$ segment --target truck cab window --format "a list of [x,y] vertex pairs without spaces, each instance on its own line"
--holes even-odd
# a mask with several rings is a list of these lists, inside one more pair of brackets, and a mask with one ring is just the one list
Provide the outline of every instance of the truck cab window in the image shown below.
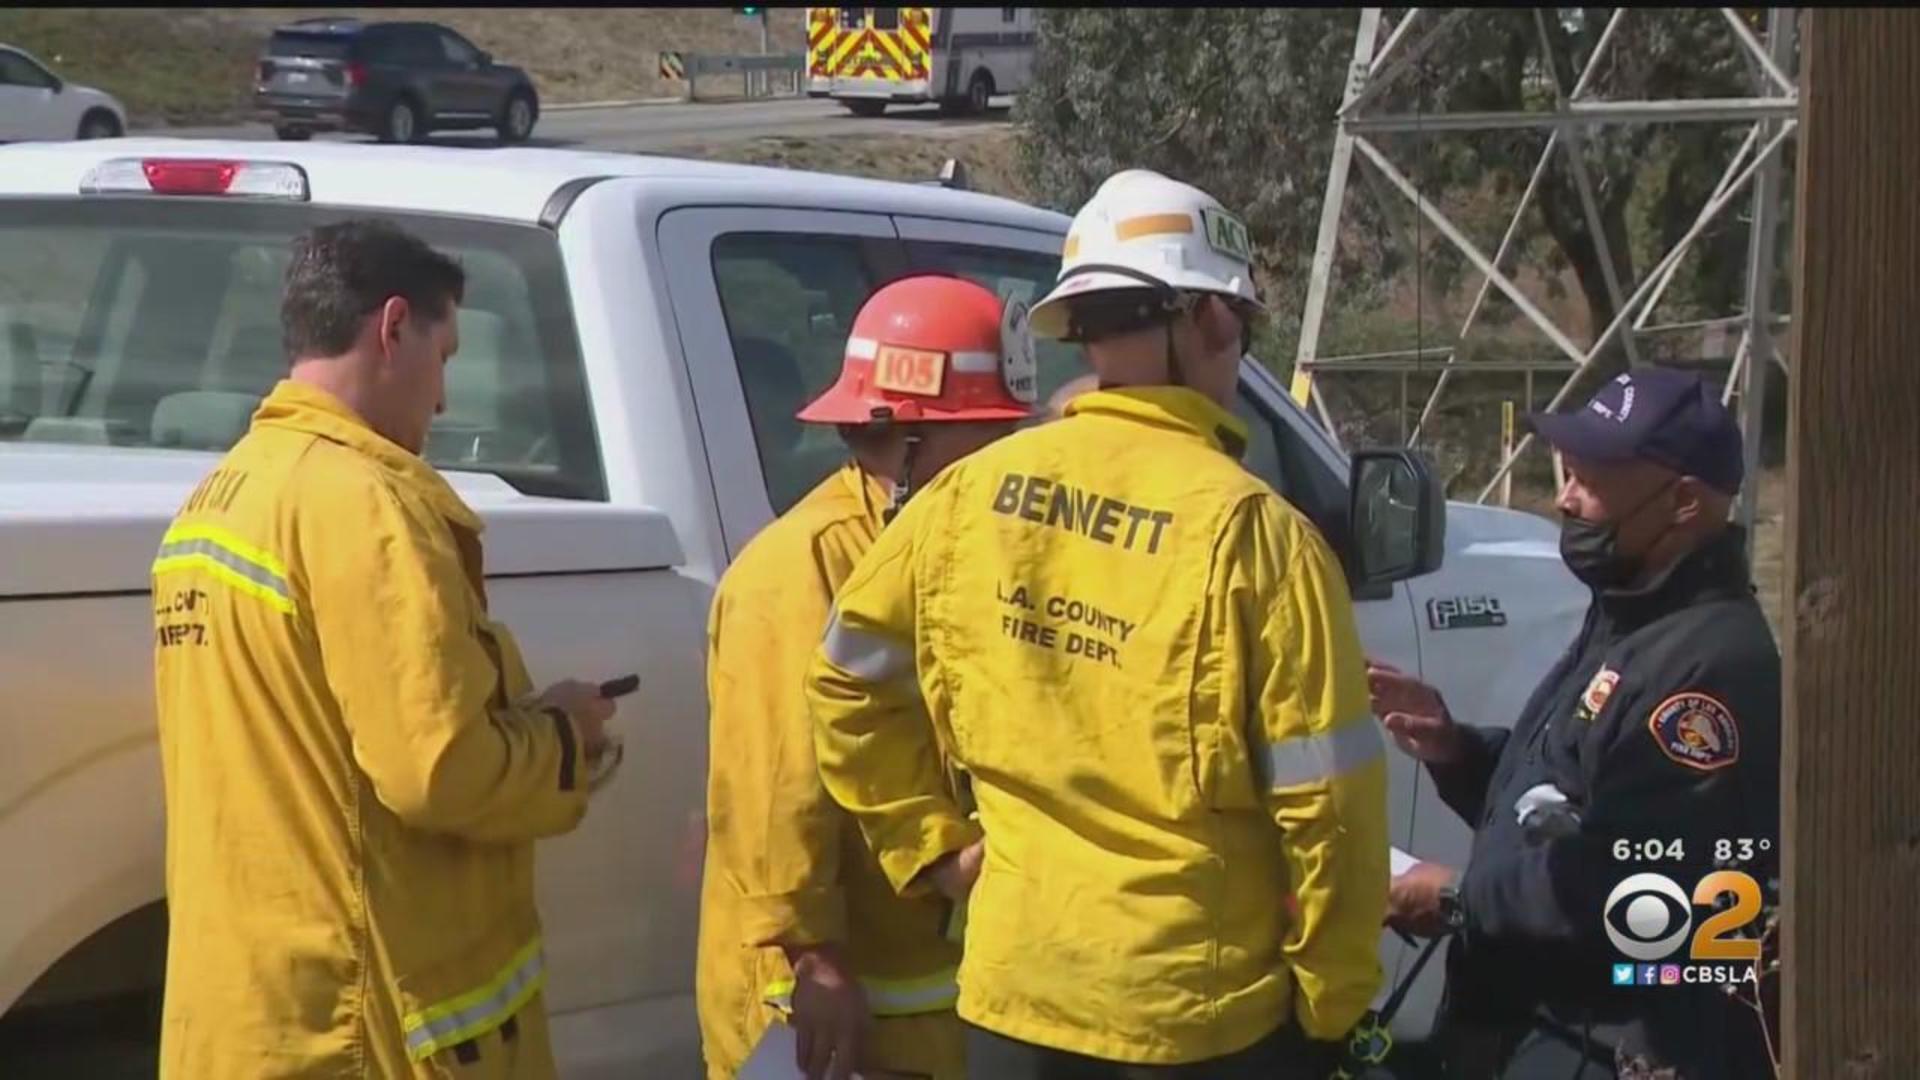
[[800,424],[793,415],[837,379],[854,314],[880,281],[869,260],[866,241],[854,237],[775,233],[736,233],[718,237],[712,248],[713,271],[770,503],[776,515],[786,511],[846,458],[845,447],[832,427]]
[[[246,432],[256,405],[288,371],[279,321],[280,292],[292,238],[307,227],[349,215],[305,206],[120,206],[104,202],[5,211],[0,223],[0,439],[224,452]],[[486,222],[419,217],[397,220],[461,262],[467,273],[466,298],[458,312],[460,347],[446,371],[446,408],[430,429],[424,456],[441,469],[492,473],[529,494],[603,499],[604,487],[557,248],[545,230]]]

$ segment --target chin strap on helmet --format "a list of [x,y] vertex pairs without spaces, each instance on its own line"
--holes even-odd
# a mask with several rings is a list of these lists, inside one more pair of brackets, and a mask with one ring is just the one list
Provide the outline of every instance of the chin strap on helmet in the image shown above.
[[[1059,280],[1091,273],[1105,273],[1133,279],[1154,292],[1160,311],[1165,317],[1165,358],[1169,385],[1184,387],[1188,386],[1174,337],[1174,316],[1186,308],[1187,302],[1181,293],[1166,281],[1131,267],[1113,264],[1088,263],[1076,265]],[[1069,336],[1075,338],[1081,336],[1077,332]]]

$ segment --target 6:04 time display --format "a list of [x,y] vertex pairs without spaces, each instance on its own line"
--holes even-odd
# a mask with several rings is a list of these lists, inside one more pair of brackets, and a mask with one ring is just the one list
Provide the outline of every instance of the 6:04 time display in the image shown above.
[[1684,844],[1679,838],[1670,840],[1650,839],[1635,841],[1623,838],[1614,841],[1612,845],[1612,856],[1619,861],[1641,861],[1684,860]]

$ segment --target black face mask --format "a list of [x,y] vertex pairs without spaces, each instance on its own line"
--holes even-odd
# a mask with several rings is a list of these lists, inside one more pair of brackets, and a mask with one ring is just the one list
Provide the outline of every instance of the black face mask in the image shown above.
[[1631,584],[1641,571],[1641,558],[1625,556],[1618,549],[1620,528],[1678,482],[1677,478],[1651,494],[1613,523],[1598,523],[1563,514],[1560,543],[1563,561],[1575,576],[1596,590],[1618,588]]

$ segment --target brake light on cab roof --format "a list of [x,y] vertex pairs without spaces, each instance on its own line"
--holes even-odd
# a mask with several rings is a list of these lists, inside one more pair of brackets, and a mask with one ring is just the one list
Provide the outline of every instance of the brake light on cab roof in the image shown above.
[[311,196],[305,171],[293,163],[194,158],[121,158],[105,161],[91,169],[80,182],[81,194],[147,194],[213,197],[241,197],[305,201]]

